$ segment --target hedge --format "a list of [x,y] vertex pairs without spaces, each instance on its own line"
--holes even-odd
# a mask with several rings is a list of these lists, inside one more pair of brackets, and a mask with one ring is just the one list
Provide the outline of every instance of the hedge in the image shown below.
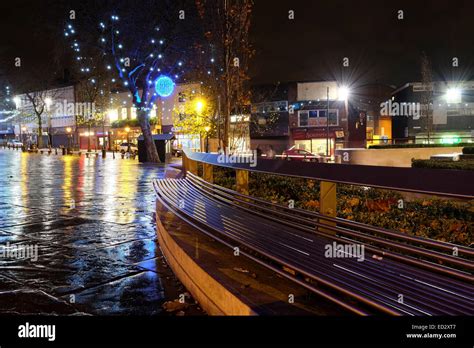
[[468,146],[463,148],[463,154],[468,155],[473,155],[474,153],[474,146]]
[[[425,238],[469,246],[474,242],[474,201],[462,201],[426,198],[414,199],[408,199],[399,192],[379,189],[368,189],[356,186],[337,184],[337,216],[342,218]],[[286,177],[260,173],[251,173],[249,187],[251,196],[287,206],[292,200],[296,208],[319,212],[320,185],[317,181],[308,179]],[[215,166],[214,173],[214,179],[216,184],[235,190],[236,183],[235,170]],[[402,211],[398,205],[400,198],[405,203]]]
[[384,145],[373,145],[369,146],[369,149],[394,149],[413,148],[433,148],[454,147],[459,147],[468,146],[471,144],[465,143],[462,143],[458,144],[406,144]]
[[412,159],[412,168],[422,168],[439,169],[462,170],[474,170],[474,161],[472,160],[461,161],[451,162],[432,160],[418,160]]

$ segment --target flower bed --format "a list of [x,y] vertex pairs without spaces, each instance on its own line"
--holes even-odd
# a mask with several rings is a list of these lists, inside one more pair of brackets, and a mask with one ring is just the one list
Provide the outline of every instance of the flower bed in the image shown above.
[[[468,246],[474,242],[474,201],[467,202],[436,199],[411,199],[398,192],[340,184],[338,188],[338,217],[402,232],[412,235]],[[251,196],[267,200],[273,203],[288,205],[293,200],[296,207],[312,211],[319,211],[319,183],[314,180],[284,177],[257,173],[251,173],[249,186]],[[215,168],[214,179],[216,184],[235,190],[235,172],[229,169]]]

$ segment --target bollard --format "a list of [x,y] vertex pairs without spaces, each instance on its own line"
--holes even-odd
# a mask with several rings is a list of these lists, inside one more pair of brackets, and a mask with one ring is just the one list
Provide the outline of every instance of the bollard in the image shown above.
[[[336,218],[337,216],[337,184],[335,183],[321,181],[320,186],[320,213],[325,216]],[[336,223],[321,219],[319,220],[322,224],[334,227]],[[331,234],[335,234],[335,232],[319,227],[318,230],[325,233]]]
[[214,180],[213,169],[213,165],[205,163],[203,163],[203,179],[207,182],[212,184]]
[[240,170],[236,170],[236,191],[244,195],[249,195],[249,173],[248,171]]

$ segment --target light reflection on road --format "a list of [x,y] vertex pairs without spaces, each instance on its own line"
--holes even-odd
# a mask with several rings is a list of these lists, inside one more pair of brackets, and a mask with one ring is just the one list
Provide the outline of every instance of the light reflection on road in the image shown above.
[[[107,159],[55,155],[23,154],[18,151],[0,149],[0,245],[7,243],[28,243],[38,245],[40,250],[39,261],[7,259],[0,258],[0,313],[49,314],[53,313],[68,314],[79,312],[95,314],[161,314],[161,304],[165,299],[162,277],[173,279],[173,275],[162,269],[163,260],[157,246],[154,218],[155,198],[151,180],[162,177],[174,169],[162,165],[141,165],[137,161],[118,158],[114,160],[110,154]],[[72,293],[75,297],[74,306],[67,302]]]

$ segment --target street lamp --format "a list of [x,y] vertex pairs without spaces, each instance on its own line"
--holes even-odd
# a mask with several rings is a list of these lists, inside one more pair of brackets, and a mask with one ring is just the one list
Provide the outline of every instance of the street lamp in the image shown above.
[[349,97],[350,93],[350,92],[349,88],[345,86],[340,86],[338,92],[338,97],[339,101],[347,101]]
[[68,139],[67,152],[69,155],[71,151],[71,137],[72,129],[71,127],[67,127],[66,130]]
[[48,97],[44,99],[44,104],[45,104],[48,116],[48,131],[49,143],[49,147],[51,148],[53,144],[52,131],[52,123],[50,111],[50,108],[52,104],[52,99],[49,97]]
[[52,99],[50,97],[46,97],[48,98],[45,98],[44,102],[48,110],[49,110],[49,109],[52,104]]
[[13,98],[13,100],[17,109],[21,106],[21,101],[20,97],[17,96]]
[[127,127],[126,126],[125,131],[127,134],[127,145],[128,143],[127,152],[129,153],[131,152],[130,139],[130,131],[131,131],[130,127]]
[[202,99],[198,99],[195,104],[195,109],[198,115],[200,115],[203,111],[206,105],[205,101]]
[[20,124],[21,136],[20,134],[20,139],[23,144],[23,147],[25,142],[25,140],[24,142],[25,136],[25,132],[26,134],[27,128],[25,126],[21,126]]
[[[326,157],[330,157],[330,99],[329,95],[330,89],[328,85],[327,90],[327,108],[326,113],[327,111],[326,118],[327,122],[326,127]],[[337,92],[337,100],[345,102],[345,109],[347,121],[349,119],[348,114],[348,101],[350,94],[350,89],[346,86],[339,86]],[[345,135],[347,134],[347,130],[345,130]]]
[[461,103],[462,101],[462,93],[461,89],[455,87],[447,89],[446,98],[447,103]]
[[209,151],[209,133],[211,129],[210,125],[205,127],[206,135],[206,153],[210,152]]

